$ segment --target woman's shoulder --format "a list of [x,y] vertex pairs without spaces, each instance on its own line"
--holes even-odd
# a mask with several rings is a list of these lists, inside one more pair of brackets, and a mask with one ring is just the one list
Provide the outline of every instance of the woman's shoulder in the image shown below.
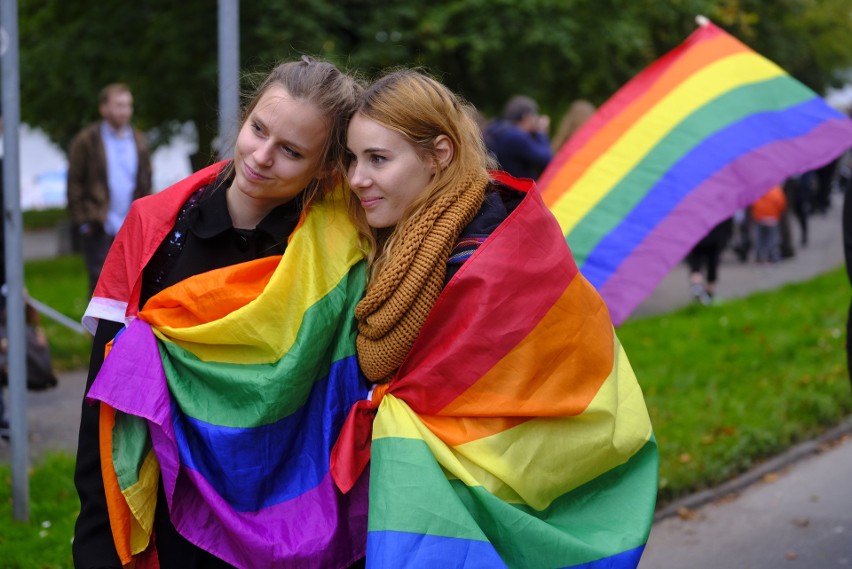
[[473,219],[462,231],[454,247],[448,260],[448,270],[447,281],[454,275],[459,266],[469,259],[473,254],[506,219],[524,197],[524,193],[498,182],[492,182],[486,190],[485,197],[482,205]]
[[490,184],[486,191],[485,198],[482,205],[472,221],[462,230],[462,236],[469,235],[483,235],[487,237],[503,222],[525,197],[525,193],[502,183],[495,181]]

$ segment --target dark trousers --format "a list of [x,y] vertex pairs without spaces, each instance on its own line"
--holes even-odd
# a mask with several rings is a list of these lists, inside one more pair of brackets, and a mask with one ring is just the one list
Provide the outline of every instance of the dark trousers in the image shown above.
[[847,321],[846,351],[847,357],[847,368],[849,372],[850,377],[850,381],[852,381],[852,303],[850,305]]
[[91,297],[98,279],[108,252],[113,240],[113,236],[107,234],[101,226],[91,228],[88,234],[81,234],[81,248],[85,265],[87,271],[89,282],[89,296]]

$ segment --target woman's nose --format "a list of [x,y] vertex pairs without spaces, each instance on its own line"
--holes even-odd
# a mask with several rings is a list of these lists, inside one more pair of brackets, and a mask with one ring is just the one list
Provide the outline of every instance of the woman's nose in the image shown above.
[[274,145],[269,142],[265,142],[260,144],[253,154],[256,161],[261,164],[267,165],[271,164],[274,151]]
[[357,162],[353,162],[355,163],[350,164],[347,175],[348,175],[349,182],[350,186],[355,187],[363,187],[366,178],[362,173],[359,167]]

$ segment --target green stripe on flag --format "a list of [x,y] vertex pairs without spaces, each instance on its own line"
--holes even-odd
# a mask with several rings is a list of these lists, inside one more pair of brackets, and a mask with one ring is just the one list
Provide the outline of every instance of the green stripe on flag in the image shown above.
[[[355,337],[357,333],[354,309],[363,294],[365,283],[365,264],[361,262],[331,291],[307,310],[292,349],[277,362],[269,364],[241,364],[221,362],[204,362],[174,343],[158,341],[172,397],[186,414],[196,419],[222,426],[241,428],[270,424],[292,414],[304,404],[315,382],[328,375],[331,363],[355,355]],[[280,405],[267,405],[267,401],[280,401]]]
[[[577,262],[581,266],[595,246],[623,220],[674,165],[708,137],[747,117],[757,113],[781,111],[813,98],[814,93],[786,74],[762,82],[746,85],[726,93],[695,111],[674,128],[620,180],[615,184],[589,213],[577,223],[566,237]],[[642,167],[646,164],[653,164],[653,168]]]
[[657,486],[648,482],[658,476],[657,444],[653,438],[628,461],[554,501],[547,509],[539,512],[527,506],[507,503],[495,497],[480,486],[468,487],[458,480],[449,481],[422,440],[387,437],[374,441],[372,452],[369,531],[391,530],[459,538],[490,541],[510,567],[565,567],[605,558],[644,545],[651,526]]

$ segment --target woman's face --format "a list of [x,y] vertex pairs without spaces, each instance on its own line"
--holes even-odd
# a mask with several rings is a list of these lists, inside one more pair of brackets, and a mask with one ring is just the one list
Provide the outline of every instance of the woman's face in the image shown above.
[[239,189],[238,202],[257,208],[269,210],[291,200],[303,191],[312,179],[321,176],[322,155],[328,134],[328,122],[316,106],[311,103],[292,98],[286,89],[277,85],[271,87],[262,95],[257,104],[240,129],[234,152],[235,178],[232,187]]
[[406,210],[421,194],[430,182],[436,171],[435,161],[418,153],[417,149],[401,135],[360,114],[355,114],[348,128],[347,145],[350,156],[350,164],[348,170],[349,183],[364,209],[368,224],[375,228],[384,228],[393,226],[399,221]]

